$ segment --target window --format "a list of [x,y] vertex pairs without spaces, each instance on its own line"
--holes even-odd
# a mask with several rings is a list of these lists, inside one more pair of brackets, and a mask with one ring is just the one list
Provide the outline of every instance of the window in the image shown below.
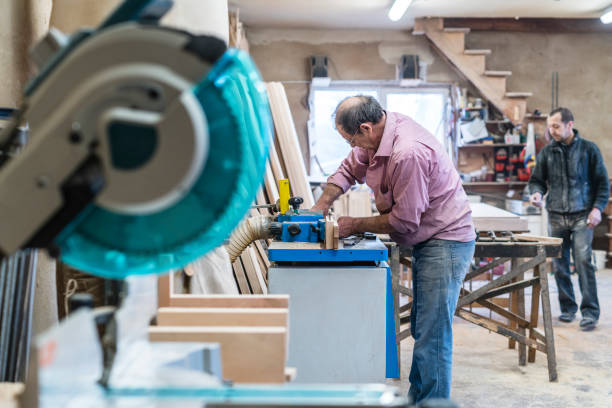
[[309,132],[311,165],[311,176],[318,176],[325,177],[331,175],[338,167],[343,159],[347,156],[351,149],[349,144],[342,138],[336,130],[332,115],[336,107],[341,100],[347,97],[358,94],[370,95],[378,99],[378,93],[373,90],[364,89],[356,90],[341,90],[319,89],[313,91],[311,106],[311,117],[309,121]]
[[333,85],[329,87],[312,87],[310,95],[310,118],[308,124],[308,128],[310,147],[310,175],[312,180],[322,181],[334,172],[350,151],[350,145],[337,133],[332,117],[333,111],[339,102],[346,97],[359,94],[370,95],[376,98],[386,110],[397,112],[410,116],[434,135],[442,144],[446,145],[447,124],[446,119],[446,106],[448,102],[448,89],[443,87],[437,88],[402,88],[392,85],[370,82]]

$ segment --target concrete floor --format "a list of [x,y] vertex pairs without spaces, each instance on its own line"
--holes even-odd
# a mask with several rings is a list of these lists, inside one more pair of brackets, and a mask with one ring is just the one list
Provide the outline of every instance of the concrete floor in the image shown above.
[[[507,338],[455,317],[454,328],[454,358],[452,398],[461,407],[531,408],[546,407],[580,407],[607,408],[612,407],[612,269],[597,271],[599,300],[602,312],[597,329],[590,332],[581,332],[578,325],[580,316],[569,325],[558,320],[559,310],[556,285],[553,277],[549,275],[558,375],[558,382],[548,382],[546,355],[538,351],[535,362],[522,367],[518,366],[518,351],[509,349]],[[408,338],[401,343],[401,381],[388,381],[407,392],[409,385],[408,379],[412,350],[412,339]],[[580,299],[577,278],[574,274],[574,286]],[[474,310],[481,314],[484,309]],[[539,327],[544,330],[541,322]]]

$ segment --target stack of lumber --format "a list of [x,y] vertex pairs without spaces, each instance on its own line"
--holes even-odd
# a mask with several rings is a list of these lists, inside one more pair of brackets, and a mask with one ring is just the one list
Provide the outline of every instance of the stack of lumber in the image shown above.
[[[305,166],[297,134],[284,87],[280,82],[271,82],[266,85],[274,124],[275,135],[274,140],[270,141],[269,155],[262,187],[257,195],[255,205],[275,204],[279,197],[278,186],[279,180],[288,178],[290,185],[292,196],[299,196],[304,199],[303,208],[311,208],[314,204],[314,200],[308,180]],[[268,243],[264,240],[259,240],[250,245],[233,265],[234,275],[241,294],[267,294],[267,272],[270,265],[266,253]],[[251,210],[249,216],[264,215],[271,215],[270,210],[263,208]]]
[[204,342],[220,343],[223,377],[236,383],[283,383],[285,379],[285,366],[287,358],[288,308],[289,297],[285,295],[268,296],[256,295],[177,295],[172,293],[172,281],[166,276],[158,278],[158,304],[157,325],[149,328],[149,341]]
[[278,82],[271,82],[267,84],[267,88],[271,111],[274,123],[276,138],[280,147],[279,157],[283,160],[293,196],[301,196],[304,200],[304,208],[311,208],[314,204],[314,200],[307,177],[306,169],[297,134],[289,106],[285,90],[282,84]]

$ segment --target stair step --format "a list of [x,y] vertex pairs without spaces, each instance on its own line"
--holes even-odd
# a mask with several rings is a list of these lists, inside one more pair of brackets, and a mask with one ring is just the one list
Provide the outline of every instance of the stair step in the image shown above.
[[534,94],[531,92],[508,92],[504,95],[508,98],[527,98],[532,96]]
[[448,27],[443,29],[444,32],[453,32],[466,33],[466,34],[470,32],[470,28],[464,27],[466,28],[458,27]]
[[467,50],[464,50],[464,54],[469,55],[487,55],[491,54],[491,50],[489,49],[471,49]]
[[498,77],[504,77],[512,75],[512,72],[510,71],[502,71],[486,70],[484,73],[485,76]]

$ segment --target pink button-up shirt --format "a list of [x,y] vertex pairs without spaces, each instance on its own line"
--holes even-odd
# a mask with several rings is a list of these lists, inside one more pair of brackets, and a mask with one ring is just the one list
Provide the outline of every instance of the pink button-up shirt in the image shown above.
[[376,152],[355,147],[333,175],[328,178],[328,182],[338,186],[344,191],[357,182],[366,184],[374,191],[377,209],[382,214],[390,213],[389,222],[396,232],[390,234],[391,238],[399,244],[410,246],[433,238],[438,239],[466,242],[476,239],[469,204],[458,174],[451,160],[440,143],[425,129],[409,117],[398,113],[388,112],[381,142]]

